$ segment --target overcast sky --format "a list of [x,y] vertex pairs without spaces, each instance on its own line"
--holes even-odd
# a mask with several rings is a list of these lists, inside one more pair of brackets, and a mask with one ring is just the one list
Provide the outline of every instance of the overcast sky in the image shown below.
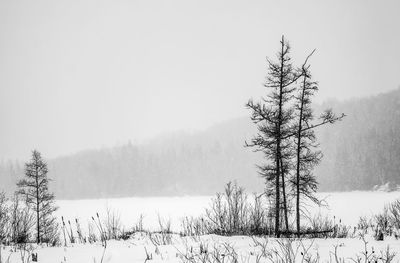
[[178,130],[198,130],[227,119],[248,114],[243,105],[251,97],[257,97],[265,92],[262,86],[266,68],[265,56],[273,57],[278,49],[280,37],[284,34],[292,45],[294,60],[300,63],[313,48],[318,49],[311,61],[314,78],[320,82],[318,101],[333,97],[340,99],[372,95],[397,88],[400,83],[400,1],[253,1],[181,0],[105,1],[95,0],[42,1],[0,0],[0,158],[27,158],[32,148],[38,148],[47,158],[72,153],[79,150],[125,143],[129,140],[139,142],[162,133]]

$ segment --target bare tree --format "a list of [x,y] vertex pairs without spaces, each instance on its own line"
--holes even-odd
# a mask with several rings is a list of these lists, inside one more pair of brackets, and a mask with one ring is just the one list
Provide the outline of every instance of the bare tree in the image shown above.
[[302,196],[309,199],[315,203],[321,203],[314,195],[317,189],[318,184],[315,177],[312,172],[314,167],[322,160],[322,152],[318,149],[318,145],[315,134],[314,128],[327,124],[331,124],[343,118],[344,114],[337,116],[333,114],[331,110],[327,110],[321,115],[319,124],[314,124],[310,123],[315,119],[311,105],[312,103],[311,97],[318,91],[318,83],[312,80],[312,76],[310,70],[310,66],[308,63],[309,58],[311,57],[315,50],[307,57],[298,74],[301,76],[301,82],[298,94],[295,97],[296,101],[295,106],[295,113],[298,122],[295,124],[295,128],[296,168],[296,175],[290,180],[295,190],[296,204],[296,225],[297,235],[300,236],[300,224],[301,198]]
[[37,234],[36,239],[37,243],[42,243],[43,237],[47,238],[43,241],[47,241],[49,237],[47,235],[54,230],[55,218],[51,215],[57,208],[54,204],[54,194],[49,192],[48,185],[49,180],[47,176],[48,170],[46,162],[42,159],[41,154],[35,150],[32,153],[31,161],[25,164],[25,178],[21,180],[17,183],[18,188],[17,193],[23,197],[26,203],[36,214],[36,230]]
[[[251,120],[258,126],[258,134],[245,146],[255,147],[255,151],[262,151],[268,161],[266,164],[259,166],[260,173],[266,180],[266,194],[274,198],[275,210],[275,236],[280,237],[280,223],[281,193],[280,188],[285,188],[284,174],[282,171],[282,165],[290,155],[290,151],[292,150],[290,138],[291,131],[290,122],[293,117],[293,110],[288,104],[295,89],[292,84],[299,78],[292,65],[290,55],[290,47],[282,35],[281,48],[277,55],[278,62],[273,62],[268,59],[268,72],[264,86],[271,89],[267,97],[262,98],[262,102],[255,103],[252,99],[245,105],[252,110]],[[287,217],[287,208],[284,201],[285,212],[285,220]],[[286,201],[286,194],[284,200]]]

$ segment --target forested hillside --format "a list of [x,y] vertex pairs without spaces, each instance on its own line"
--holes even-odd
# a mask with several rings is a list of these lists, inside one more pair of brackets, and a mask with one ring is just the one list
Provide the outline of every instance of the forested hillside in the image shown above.
[[400,88],[391,92],[367,98],[350,100],[343,103],[335,102],[326,103],[333,107],[337,112],[345,112],[347,115],[343,122],[337,123],[334,128],[328,129],[323,128],[317,133],[321,141],[321,147],[325,155],[323,161],[316,171],[318,175],[321,190],[364,190],[371,189],[376,185],[382,185],[387,183],[393,188],[400,184]]
[[[159,137],[143,145],[137,145],[127,144],[122,146],[97,150],[88,150],[69,156],[48,160],[49,168],[49,177],[53,179],[52,185],[57,197],[68,198],[82,198],[114,196],[172,195],[203,195],[212,194],[222,189],[225,183],[231,180],[236,180],[248,189],[262,190],[262,184],[256,172],[255,165],[258,155],[243,147],[246,138],[251,136],[253,128],[247,118],[241,118],[219,124],[204,131],[192,134],[186,133],[175,133]],[[1,166],[1,177],[7,186],[5,190],[9,191],[14,188],[13,182],[15,178],[23,174],[23,162],[4,162]]]
[[[243,146],[245,140],[250,138],[256,131],[248,116],[218,124],[204,131],[190,134],[186,133],[177,133],[159,137],[145,144],[139,145],[129,144],[122,146],[98,150],[89,150],[72,155],[49,160],[49,177],[53,179],[51,186],[58,198],[83,198],[119,196],[167,195],[193,195],[212,194],[220,190],[227,181],[236,180],[250,191],[261,191],[263,186],[263,181],[256,172],[255,164],[260,162],[260,155]],[[344,112],[348,117],[331,127],[321,127],[317,132],[324,155],[323,161],[315,171],[322,191],[370,190],[376,185],[390,184],[393,188],[400,184],[400,89],[391,92],[367,98],[349,100],[344,102],[331,101],[315,106],[317,112],[329,106],[337,113]],[[17,180],[23,173],[23,162],[3,161],[0,166],[0,176],[3,189],[11,193]]]

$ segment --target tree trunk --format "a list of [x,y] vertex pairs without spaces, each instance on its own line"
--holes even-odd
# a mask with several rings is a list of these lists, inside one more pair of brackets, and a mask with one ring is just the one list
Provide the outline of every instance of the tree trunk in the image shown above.
[[288,220],[288,216],[287,201],[286,196],[285,183],[284,172],[282,158],[280,161],[281,170],[282,182],[282,187],[283,203],[284,215],[285,223],[286,233],[289,229]]
[[304,76],[303,83],[303,87],[300,105],[299,121],[297,139],[297,154],[296,175],[296,222],[297,236],[300,237],[300,169],[301,141],[302,123],[303,113],[305,89],[306,81],[306,76]]
[[277,138],[276,161],[276,172],[275,179],[276,177],[275,192],[276,190],[275,197],[276,201],[275,208],[275,236],[280,238],[280,179],[280,168],[281,150],[280,146],[281,144],[281,140],[282,134],[281,136],[282,113],[283,87],[284,53],[284,36],[282,36],[281,49],[281,53],[280,82],[279,99],[278,118],[277,129],[276,134]]
[[39,215],[39,183],[38,178],[39,174],[38,173],[38,169],[37,164],[35,168],[36,170],[35,178],[36,182],[36,207],[37,225],[37,244],[41,243],[40,242],[40,232]]
[[[296,177],[296,224],[297,234],[299,238],[300,236],[300,143],[301,141],[300,134],[297,141],[298,144],[297,149],[297,158]],[[301,129],[300,128],[299,133],[301,133]]]
[[[280,165],[279,158],[277,158],[276,166],[277,164],[276,173],[276,182],[275,189],[276,193],[275,198],[275,235],[278,239],[280,236],[280,187],[279,183],[280,171]],[[277,149],[277,154],[279,157],[278,151]],[[279,147],[276,148],[279,149]]]

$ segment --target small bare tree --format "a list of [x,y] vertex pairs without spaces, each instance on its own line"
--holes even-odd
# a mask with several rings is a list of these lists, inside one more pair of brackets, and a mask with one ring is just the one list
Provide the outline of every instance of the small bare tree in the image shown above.
[[49,192],[48,185],[49,180],[47,176],[48,170],[46,162],[42,159],[41,154],[35,150],[32,153],[31,161],[25,164],[25,178],[21,180],[17,183],[18,188],[17,193],[23,197],[28,207],[35,211],[36,215],[36,242],[39,243],[48,239],[48,234],[53,231],[55,223],[55,219],[52,214],[57,208],[54,203],[54,194]]

